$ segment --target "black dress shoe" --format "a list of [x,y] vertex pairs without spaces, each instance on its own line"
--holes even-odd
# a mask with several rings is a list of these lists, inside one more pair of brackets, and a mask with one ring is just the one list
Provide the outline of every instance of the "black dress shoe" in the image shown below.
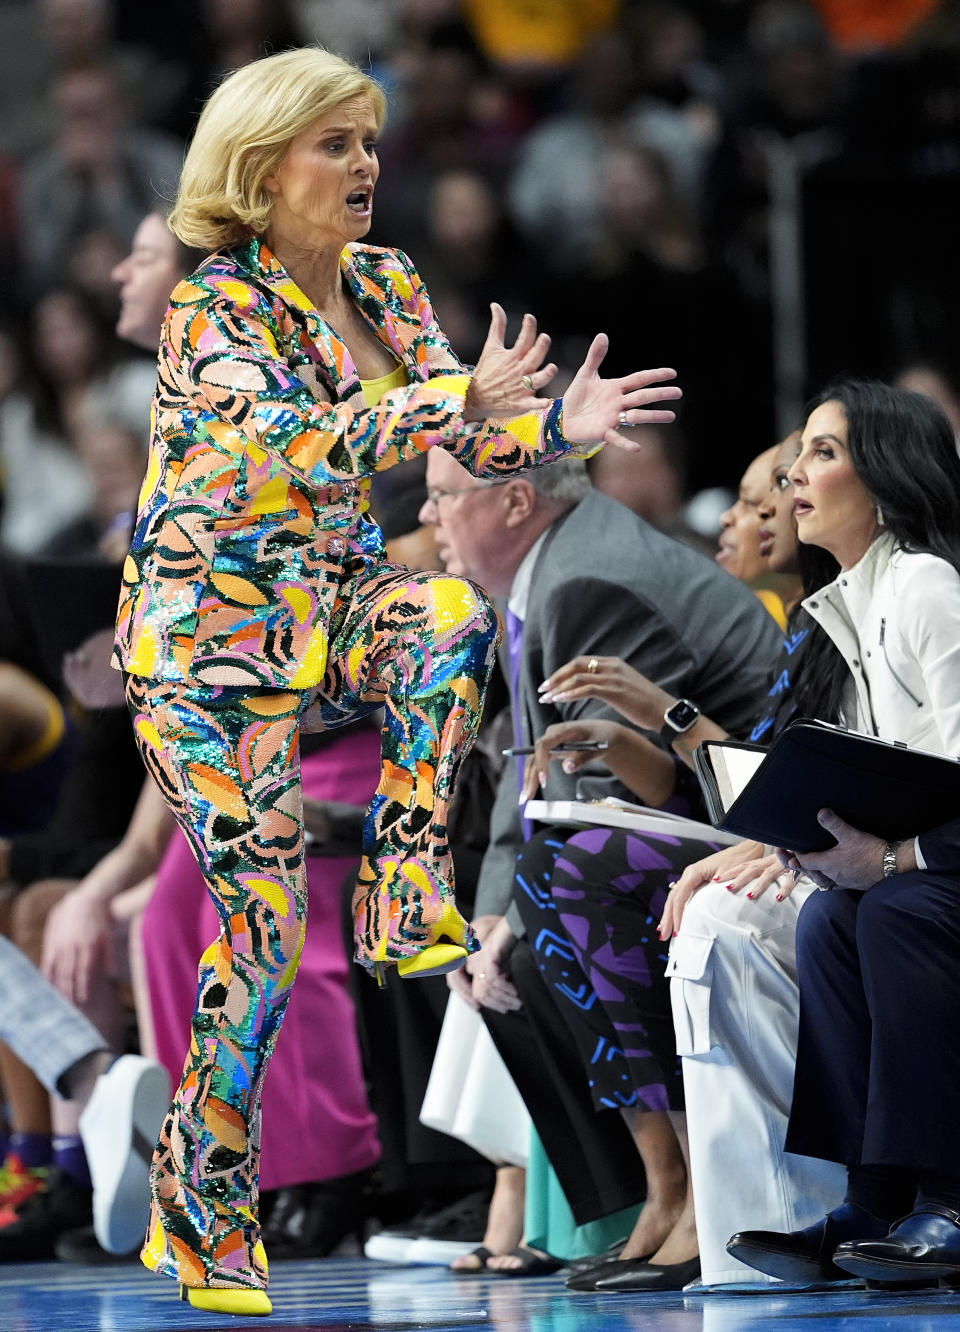
[[686,1285],[700,1276],[701,1268],[699,1255],[686,1262],[667,1265],[652,1264],[645,1259],[619,1260],[604,1263],[590,1271],[572,1278],[566,1282],[567,1288],[575,1291],[612,1292],[629,1292],[633,1293],[680,1290]]
[[848,1279],[848,1273],[835,1265],[833,1255],[838,1245],[846,1241],[879,1238],[887,1233],[888,1223],[880,1220],[853,1204],[844,1203],[820,1220],[805,1228],[794,1232],[745,1231],[736,1233],[726,1245],[727,1252],[748,1266],[779,1279],[796,1282],[815,1282]]
[[263,1242],[271,1259],[326,1257],[349,1235],[356,1235],[358,1247],[362,1249],[364,1224],[367,1214],[370,1170],[320,1182],[290,1186],[278,1191],[268,1220],[263,1229]]
[[898,1284],[914,1284],[919,1277],[946,1281],[952,1284],[960,1282],[960,1213],[938,1203],[924,1203],[895,1225],[885,1237],[846,1242],[839,1245],[835,1253],[835,1263],[846,1272],[870,1280]]

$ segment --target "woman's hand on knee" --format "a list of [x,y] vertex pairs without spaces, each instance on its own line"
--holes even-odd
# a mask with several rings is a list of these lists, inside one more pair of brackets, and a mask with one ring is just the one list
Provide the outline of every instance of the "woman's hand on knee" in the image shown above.
[[741,866],[730,868],[727,872],[729,876],[728,891],[736,893],[746,890],[746,896],[750,899],[757,899],[764,895],[770,886],[777,885],[777,899],[782,900],[791,893],[795,880],[793,874],[786,869],[778,854],[772,854],[757,860],[751,860]]
[[763,853],[763,845],[755,842],[744,842],[712,854],[688,865],[677,880],[671,885],[663,915],[658,928],[660,939],[666,939],[679,932],[685,907],[693,895],[708,882],[724,880],[731,872],[739,872],[748,861],[756,861]]

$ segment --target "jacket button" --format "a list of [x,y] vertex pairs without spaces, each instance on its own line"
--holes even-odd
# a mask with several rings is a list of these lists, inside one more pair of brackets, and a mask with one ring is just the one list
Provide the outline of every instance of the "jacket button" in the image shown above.
[[334,556],[342,556],[346,548],[346,543],[344,539],[339,537],[333,537],[328,541],[326,549],[327,553]]

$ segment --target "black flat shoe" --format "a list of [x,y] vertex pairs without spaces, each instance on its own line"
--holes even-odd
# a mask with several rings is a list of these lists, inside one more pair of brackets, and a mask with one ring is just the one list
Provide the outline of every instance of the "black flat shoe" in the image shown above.
[[816,1282],[848,1279],[848,1273],[834,1264],[833,1255],[838,1245],[846,1241],[878,1238],[886,1234],[889,1225],[854,1205],[845,1203],[820,1220],[805,1228],[794,1232],[745,1231],[736,1233],[726,1245],[727,1252],[746,1265],[775,1278],[793,1282]]
[[666,1265],[653,1264],[644,1259],[619,1260],[602,1264],[601,1266],[567,1281],[567,1288],[576,1291],[640,1293],[644,1292],[680,1290],[690,1282],[699,1278],[701,1271],[700,1260],[698,1256],[682,1263]]
[[[592,1270],[618,1257],[628,1241],[624,1238],[609,1246],[607,1250],[601,1254],[591,1255],[571,1260],[565,1266],[572,1277]],[[644,1261],[648,1260],[651,1255],[644,1255]]]
[[928,1203],[917,1208],[892,1228],[885,1237],[845,1242],[837,1247],[833,1260],[843,1271],[868,1280],[900,1285],[913,1284],[920,1278],[935,1282],[942,1280],[952,1284],[960,1283],[960,1214],[940,1204]]

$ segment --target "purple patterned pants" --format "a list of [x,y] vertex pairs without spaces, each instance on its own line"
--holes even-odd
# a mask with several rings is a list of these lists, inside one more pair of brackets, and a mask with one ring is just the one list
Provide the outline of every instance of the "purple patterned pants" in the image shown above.
[[683,1108],[683,1091],[666,976],[667,944],[659,939],[657,927],[670,884],[687,865],[719,848],[711,843],[597,827],[569,834],[568,828],[542,831],[527,843],[517,862],[515,898],[539,967],[580,1052],[597,1109],[633,1107],[651,1111]]

